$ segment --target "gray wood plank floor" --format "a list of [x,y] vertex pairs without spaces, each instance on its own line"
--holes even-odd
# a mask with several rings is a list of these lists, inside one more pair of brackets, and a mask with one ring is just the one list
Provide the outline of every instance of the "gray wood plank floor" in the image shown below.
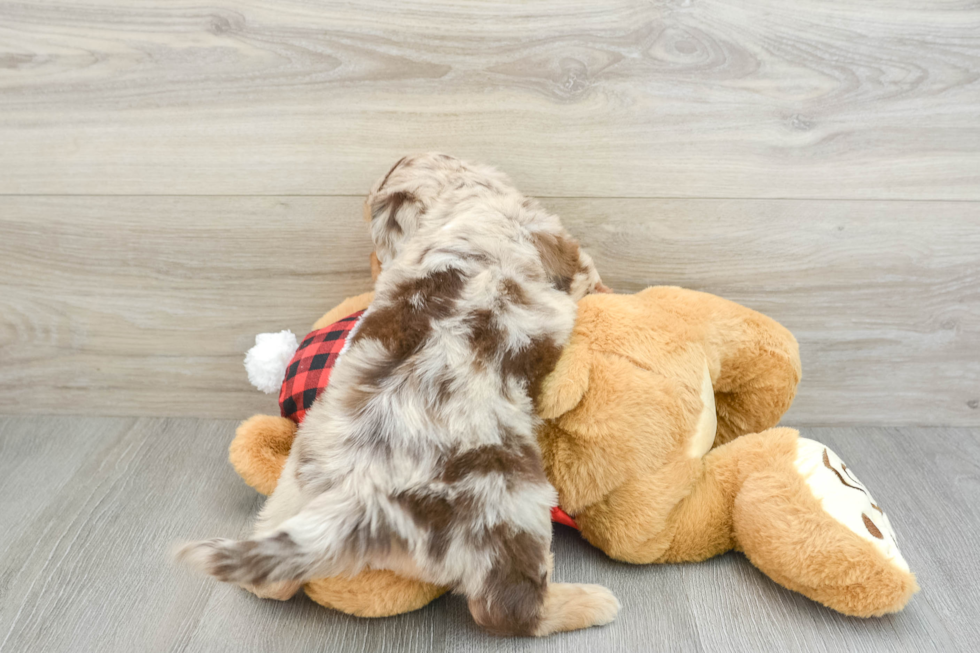
[[902,614],[871,620],[845,618],[773,584],[736,553],[698,564],[640,567],[611,562],[568,529],[555,527],[556,578],[607,584],[624,603],[619,620],[606,627],[539,640],[503,640],[487,636],[472,624],[463,601],[450,595],[417,612],[389,619],[361,620],[325,610],[301,596],[285,603],[261,601],[235,588],[194,577],[170,563],[167,550],[176,540],[200,536],[244,534],[262,499],[240,481],[226,461],[226,447],[236,422],[185,418],[98,418],[17,416],[0,418],[0,653],[152,651],[438,651],[792,651],[970,651],[980,637],[980,554],[975,543],[980,513],[980,428],[809,428],[804,433],[833,447],[860,475],[891,514],[903,551],[923,588]]

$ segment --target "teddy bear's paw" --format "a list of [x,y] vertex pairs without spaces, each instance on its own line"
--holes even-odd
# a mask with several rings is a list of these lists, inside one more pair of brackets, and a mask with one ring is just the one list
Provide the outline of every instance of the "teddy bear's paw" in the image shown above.
[[903,571],[908,572],[909,567],[898,549],[895,533],[886,515],[867,489],[857,478],[847,465],[831,450],[821,443],[800,437],[797,442],[797,454],[795,465],[814,496],[821,504],[825,512],[857,535],[874,545],[887,560]]

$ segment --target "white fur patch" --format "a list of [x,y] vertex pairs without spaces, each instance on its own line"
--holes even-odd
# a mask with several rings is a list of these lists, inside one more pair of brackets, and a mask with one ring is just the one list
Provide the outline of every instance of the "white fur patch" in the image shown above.
[[702,410],[693,435],[688,445],[688,455],[693,458],[701,458],[709,451],[715,439],[717,428],[717,416],[713,388],[707,364],[705,361],[703,371],[702,384],[700,396],[702,401]]
[[795,466],[827,514],[864,539],[872,543],[888,561],[908,573],[909,567],[898,549],[895,534],[887,517],[880,509],[866,488],[836,454],[823,444],[804,438],[798,438]]

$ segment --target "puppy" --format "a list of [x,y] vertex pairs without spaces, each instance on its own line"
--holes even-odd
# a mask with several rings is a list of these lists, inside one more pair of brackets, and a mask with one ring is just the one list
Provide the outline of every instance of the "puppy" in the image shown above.
[[502,173],[439,153],[402,158],[373,188],[365,204],[380,270],[374,300],[349,338],[347,350],[335,366],[328,389],[313,404],[300,428],[277,486],[261,512],[253,538],[241,541],[215,539],[186,545],[178,556],[217,579],[241,584],[264,596],[287,598],[307,580],[375,567],[452,588],[465,595],[476,622],[496,634],[537,636],[609,623],[620,606],[608,589],[593,585],[550,583],[550,509],[558,500],[544,473],[535,434],[538,423],[534,403],[543,379],[552,370],[573,327],[578,298],[604,288],[591,259],[564,230],[558,218],[522,196]]

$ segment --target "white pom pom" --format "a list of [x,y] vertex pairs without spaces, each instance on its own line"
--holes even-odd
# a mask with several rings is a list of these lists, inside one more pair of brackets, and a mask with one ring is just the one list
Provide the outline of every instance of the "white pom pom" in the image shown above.
[[285,376],[286,367],[298,348],[298,342],[296,337],[289,329],[276,333],[266,333],[258,334],[255,339],[255,345],[247,353],[244,361],[249,380],[253,386],[266,393],[277,393],[280,389]]

